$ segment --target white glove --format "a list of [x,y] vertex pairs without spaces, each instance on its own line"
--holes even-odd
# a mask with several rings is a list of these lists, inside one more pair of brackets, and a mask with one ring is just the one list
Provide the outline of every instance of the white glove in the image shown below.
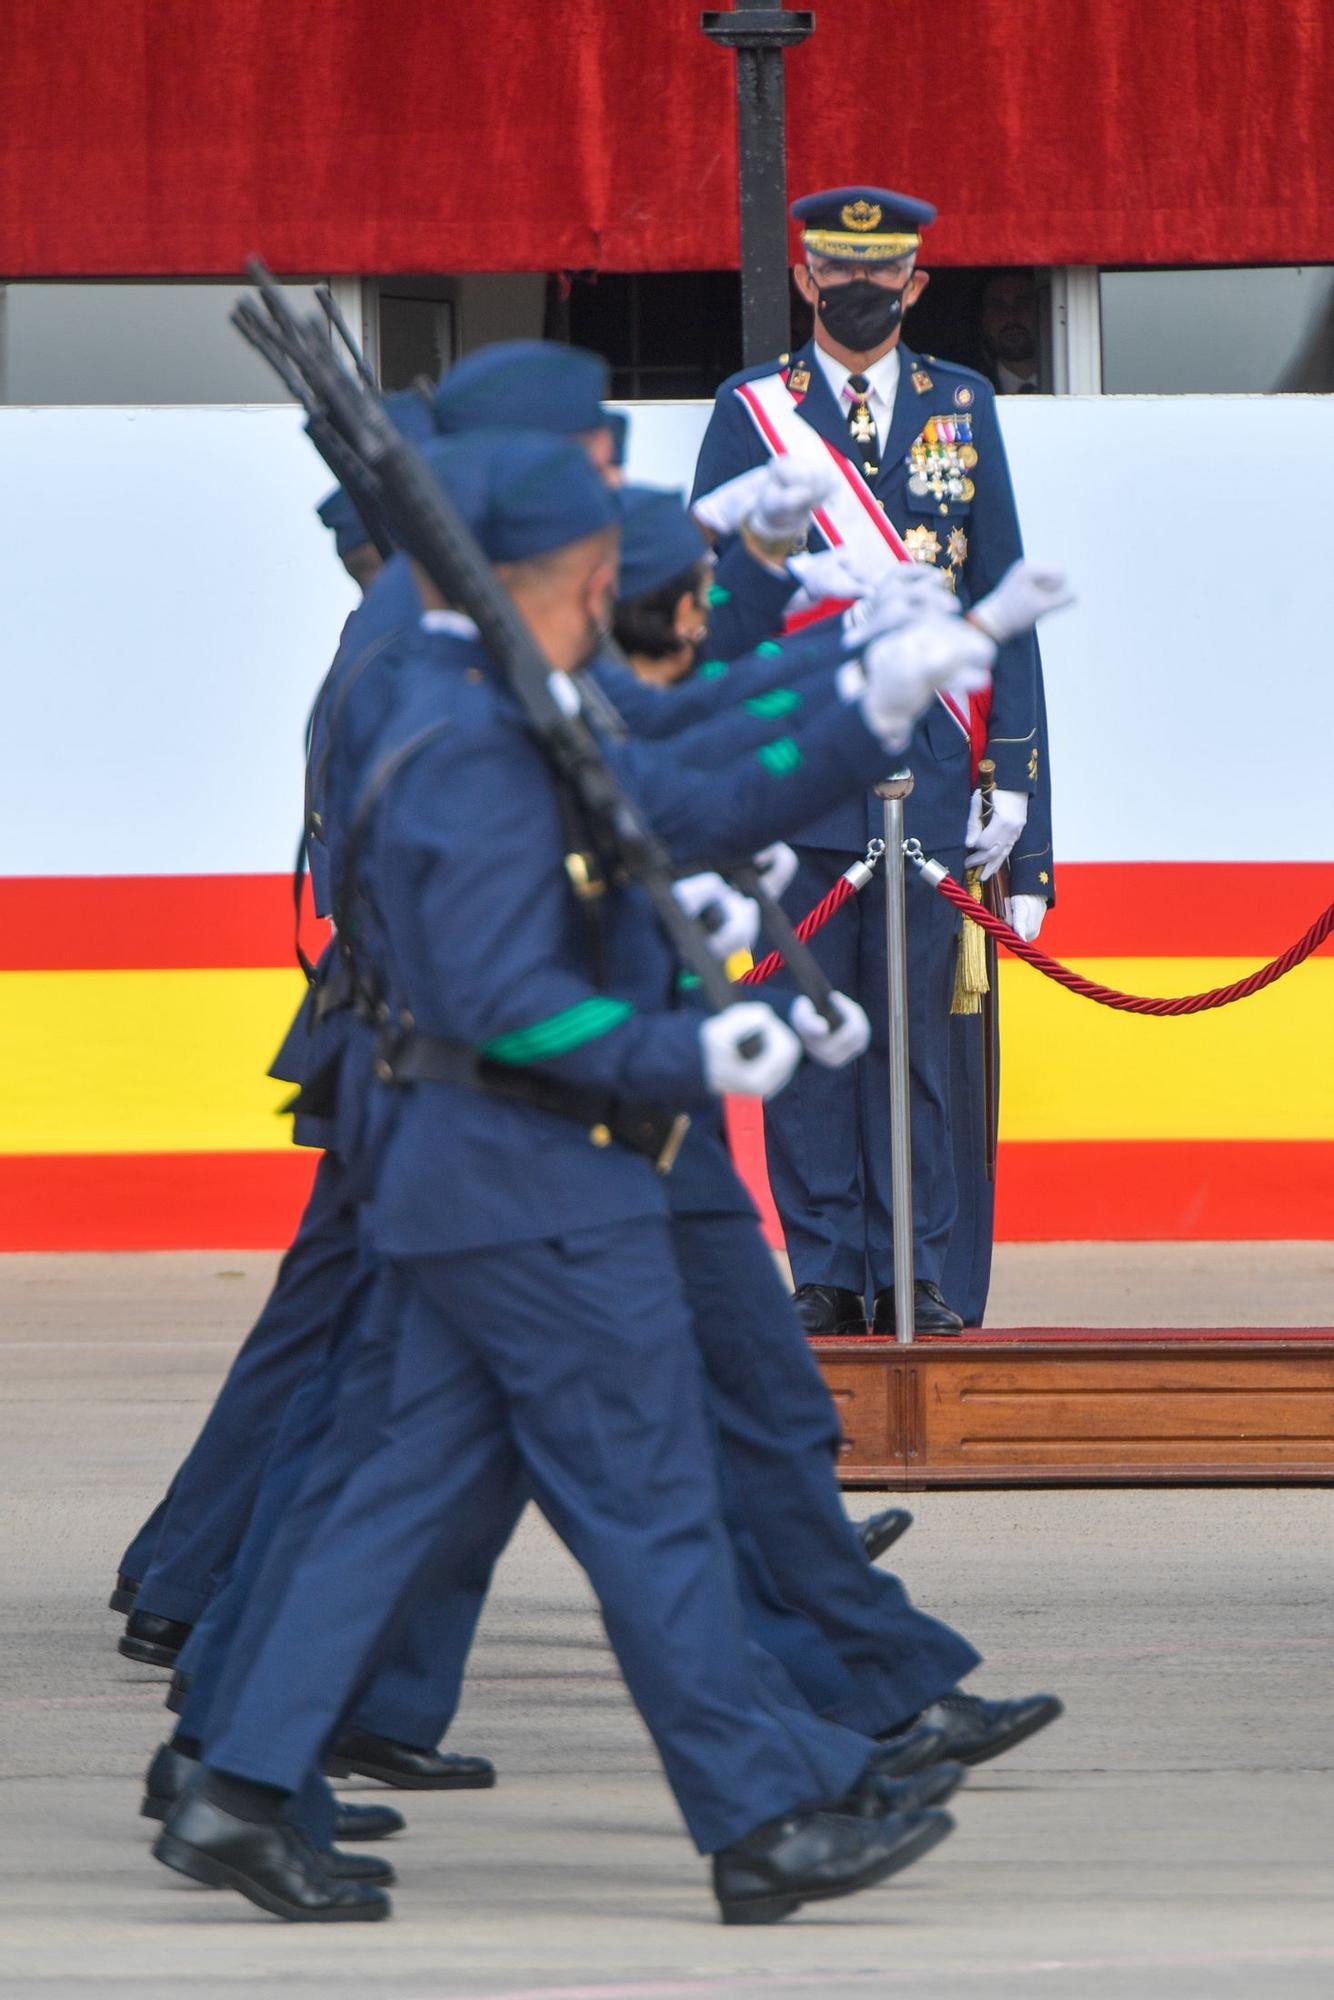
[[782,896],[797,872],[798,858],[793,849],[785,843],[776,842],[754,854],[753,863],[759,871],[761,886],[770,898],[776,900]]
[[1076,598],[1063,571],[1022,558],[1012,564],[995,588],[969,611],[969,617],[1000,644],[1027,632],[1046,614],[1074,603]]
[[675,899],[688,915],[697,918],[707,909],[717,912],[720,920],[707,931],[710,952],[723,963],[737,952],[750,950],[758,936],[760,919],[757,905],[726,882],[717,873],[702,873],[675,881],[672,888]]
[[990,880],[1007,858],[1026,824],[1030,799],[1026,793],[997,789],[991,793],[991,810],[986,826],[982,825],[982,795],[979,789],[972,794],[965,838],[967,868],[980,868],[982,881]]
[[692,503],[691,513],[698,524],[717,540],[736,534],[752,510],[759,492],[771,468],[767,463],[734,477]]
[[1038,938],[1048,907],[1046,901],[1038,895],[1024,894],[1005,898],[1005,912],[1006,920],[1025,942],[1033,943]]
[[836,991],[831,998],[841,1017],[841,1026],[832,1029],[810,999],[804,995],[797,996],[789,1012],[789,1019],[809,1056],[826,1067],[839,1068],[856,1059],[864,1053],[870,1042],[870,1024],[866,1014],[857,1002]]
[[[783,1022],[770,1006],[762,1002],[739,1002],[704,1020],[700,1031],[704,1076],[708,1089],[715,1094],[768,1098],[785,1086],[800,1060],[803,1046],[796,1033]],[[744,1054],[740,1045],[754,1037],[760,1044],[754,1053]]]
[[844,549],[827,549],[798,553],[788,558],[786,566],[813,603],[828,599],[863,599],[874,589],[875,579],[852,561]]
[[788,455],[773,460],[766,469],[766,478],[744,523],[756,538],[765,543],[795,542],[804,534],[811,512],[834,491],[838,477],[832,467],[808,466],[797,462]]
[[939,570],[915,563],[897,565],[877,579],[874,589],[844,613],[843,628],[847,640],[864,643],[883,632],[896,630],[927,612],[948,617],[958,617],[962,608]]
[[859,699],[864,720],[889,751],[896,753],[905,748],[916,722],[939,690],[947,686],[962,693],[979,692],[988,685],[995,647],[984,634],[964,620],[931,616],[874,640],[862,656],[866,685]]

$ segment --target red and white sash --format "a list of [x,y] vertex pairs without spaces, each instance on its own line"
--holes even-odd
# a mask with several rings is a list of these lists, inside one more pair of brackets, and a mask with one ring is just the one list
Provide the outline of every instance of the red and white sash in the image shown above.
[[[855,464],[801,417],[785,371],[743,382],[734,391],[749,415],[763,444],[773,457],[790,456],[797,462],[838,473],[839,485],[830,499],[814,512],[813,519],[831,548],[845,549],[855,566],[870,577],[883,573],[891,563],[908,563],[914,558]],[[974,766],[985,750],[988,697],[960,698],[942,691],[938,698],[972,746]]]

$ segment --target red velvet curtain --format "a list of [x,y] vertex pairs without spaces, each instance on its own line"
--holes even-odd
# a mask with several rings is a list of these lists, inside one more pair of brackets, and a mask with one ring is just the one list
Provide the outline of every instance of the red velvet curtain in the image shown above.
[[[700,36],[699,0],[2,0],[0,7],[0,276],[235,273],[253,249],[286,271],[657,269],[730,266],[737,262],[733,58]],[[931,197],[942,211],[929,248],[935,263],[1230,263],[1334,261],[1334,11],[1327,0],[1190,0],[1176,7],[1115,0],[967,0],[949,10],[895,0],[817,0],[817,35],[788,58],[790,190],[868,179]]]

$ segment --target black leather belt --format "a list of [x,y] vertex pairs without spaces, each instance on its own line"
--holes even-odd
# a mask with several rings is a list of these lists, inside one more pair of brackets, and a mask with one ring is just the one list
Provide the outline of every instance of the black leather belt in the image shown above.
[[583,1089],[533,1071],[490,1062],[467,1045],[408,1029],[386,1030],[377,1045],[373,1071],[381,1082],[401,1085],[421,1081],[449,1083],[559,1116],[584,1126],[590,1143],[599,1148],[616,1143],[653,1160],[660,1174],[669,1172],[677,1157],[690,1119],[660,1107],[626,1104],[609,1094]]

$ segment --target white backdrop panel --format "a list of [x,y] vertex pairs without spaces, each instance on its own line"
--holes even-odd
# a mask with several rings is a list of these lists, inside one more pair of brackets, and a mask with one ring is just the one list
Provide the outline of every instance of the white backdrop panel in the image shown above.
[[[0,409],[0,604],[4,605],[0,871],[10,874],[264,872],[287,867],[299,819],[301,725],[353,594],[310,510],[330,482],[287,409]],[[1082,598],[1044,639],[1054,754],[1059,859],[1325,859],[1330,853],[1323,766],[1334,723],[1328,620],[1306,582],[1311,554],[1334,544],[1334,398],[1011,399],[1002,412],[1029,549],[1068,566]],[[708,406],[676,403],[634,410],[631,476],[686,485]]]

